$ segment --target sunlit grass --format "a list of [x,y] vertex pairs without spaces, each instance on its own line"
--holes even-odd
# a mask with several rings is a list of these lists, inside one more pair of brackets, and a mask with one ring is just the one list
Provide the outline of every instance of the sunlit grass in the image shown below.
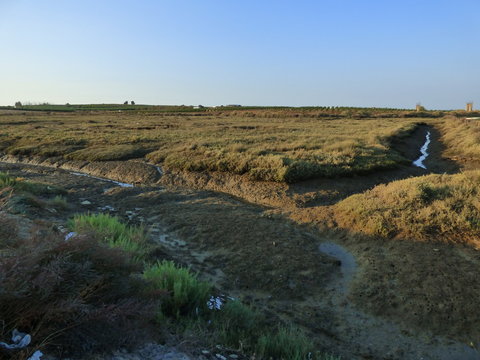
[[341,226],[371,235],[386,237],[400,236],[417,240],[427,240],[464,243],[479,247],[478,234],[480,230],[480,201],[478,197],[480,186],[480,171],[468,171],[463,173],[452,175],[430,175],[397,181],[384,185],[380,185],[364,193],[351,196],[337,204],[334,209],[337,223]]
[[0,124],[3,132],[0,136],[0,152],[26,156],[58,157],[68,159],[92,161],[126,160],[133,158],[142,158],[171,170],[202,171],[217,171],[243,175],[256,180],[263,180],[292,182],[315,177],[345,175],[368,172],[378,169],[394,167],[406,160],[390,148],[390,141],[392,137],[408,134],[419,120],[408,118],[325,118],[306,112],[301,116],[292,117],[288,111],[254,113],[229,111],[215,114],[204,113],[200,116],[152,113],[45,113],[4,115],[0,119]]

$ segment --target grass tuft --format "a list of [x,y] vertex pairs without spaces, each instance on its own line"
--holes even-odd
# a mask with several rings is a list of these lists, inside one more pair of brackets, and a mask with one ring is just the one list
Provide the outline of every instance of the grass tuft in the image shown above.
[[313,351],[314,347],[312,343],[301,330],[294,328],[288,328],[282,327],[275,333],[263,335],[258,339],[257,351],[260,356],[265,359],[296,360],[304,360],[309,358]]
[[140,260],[146,255],[146,238],[144,229],[140,227],[134,227],[121,223],[118,218],[105,214],[99,214],[82,214],[76,215],[70,220],[68,224],[72,231],[83,233],[89,232],[94,233],[96,238],[112,247],[121,249],[133,255],[135,259]]
[[150,266],[146,268],[143,275],[144,279],[150,282],[153,289],[161,291],[166,291],[169,295],[162,301],[159,317],[173,317],[177,319],[181,317],[198,315],[206,311],[207,307],[207,303],[211,290],[211,286],[207,283],[198,280],[197,276],[191,273],[189,269],[178,266],[171,261],[162,261]]

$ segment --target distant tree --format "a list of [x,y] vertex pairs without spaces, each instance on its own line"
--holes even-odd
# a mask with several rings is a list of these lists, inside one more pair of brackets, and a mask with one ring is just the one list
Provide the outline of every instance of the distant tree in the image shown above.
[[66,106],[71,106],[70,103],[66,103]]
[[135,102],[133,101],[131,101],[131,105],[135,105]]
[[128,101],[126,101],[125,100],[124,105],[128,105]]
[[16,101],[18,102],[15,102],[15,107],[17,108],[22,107],[22,103],[20,101]]

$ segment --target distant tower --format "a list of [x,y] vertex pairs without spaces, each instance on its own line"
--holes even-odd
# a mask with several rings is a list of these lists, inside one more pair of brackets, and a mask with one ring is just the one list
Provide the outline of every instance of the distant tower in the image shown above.
[[472,112],[473,110],[473,102],[468,102],[466,105],[466,112]]

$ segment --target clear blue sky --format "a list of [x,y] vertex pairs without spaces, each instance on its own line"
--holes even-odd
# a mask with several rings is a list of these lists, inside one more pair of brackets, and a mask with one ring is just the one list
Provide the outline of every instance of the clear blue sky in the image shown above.
[[131,0],[0,0],[0,105],[8,105],[18,101],[65,103],[103,103],[133,100],[137,103],[164,104],[193,104],[214,105],[236,103],[246,105],[287,105],[412,107],[418,102],[430,109],[463,108],[466,101],[474,101],[476,108],[480,107],[480,0],[299,0],[295,1],[271,0]]

